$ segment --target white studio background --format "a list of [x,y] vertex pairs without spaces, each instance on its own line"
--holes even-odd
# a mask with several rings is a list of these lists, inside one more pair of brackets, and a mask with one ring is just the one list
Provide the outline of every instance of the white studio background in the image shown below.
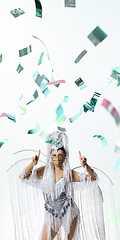
[[[43,139],[37,134],[27,135],[28,129],[34,129],[36,117],[41,128],[50,123],[48,131],[56,130],[56,125],[53,123],[56,117],[55,110],[61,103],[67,118],[62,127],[66,127],[69,138],[70,158],[71,167],[79,166],[79,161],[78,150],[87,157],[89,164],[102,170],[110,177],[113,182],[113,186],[116,210],[117,210],[120,204],[120,194],[119,190],[120,174],[120,168],[115,172],[113,168],[120,154],[114,153],[115,145],[120,136],[120,129],[117,129],[115,122],[111,115],[100,105],[104,97],[110,101],[118,111],[120,104],[120,87],[115,88],[112,82],[110,86],[105,87],[111,73],[111,69],[120,65],[120,36],[119,32],[120,20],[120,16],[119,12],[120,6],[120,1],[98,0],[94,1],[88,0],[76,0],[76,8],[64,8],[64,0],[45,0],[41,1],[43,12],[43,17],[39,18],[35,16],[36,11],[34,0],[9,0],[0,2],[0,54],[3,53],[3,60],[0,64],[0,115],[4,112],[8,113],[16,117],[16,123],[6,118],[0,118],[0,140],[7,137],[8,141],[0,149],[0,229],[1,239],[6,240],[10,239],[14,240],[14,232],[10,201],[9,188],[7,169],[13,164],[12,157],[13,152],[23,149],[29,148],[37,150],[41,149],[42,152],[46,153],[46,147]],[[37,69],[41,75],[43,74],[51,80],[51,70],[54,69],[54,79],[59,80],[64,79],[66,83],[60,85],[58,89],[54,86],[49,86],[50,94],[45,98],[38,86],[34,82],[33,75]],[[74,116],[85,102],[90,100],[95,91],[102,94],[96,105],[94,113],[89,111],[81,115],[77,121],[70,123],[69,118]],[[95,47],[87,37],[88,35],[97,25],[108,35],[106,39]],[[22,116],[19,104],[20,97],[23,93],[22,105],[30,101],[32,95],[37,88],[39,95],[37,100],[27,106],[27,113]],[[18,50],[19,50],[32,44],[32,52],[24,57],[19,58]],[[88,86],[81,91],[74,82],[80,76]],[[10,11],[19,7],[26,13],[14,19]],[[73,63],[75,59],[85,48],[88,52],[78,64]],[[96,134],[104,136],[109,144],[104,148],[102,143],[99,139],[91,137]],[[51,61],[48,60],[45,48],[39,40],[35,40],[31,35],[35,35],[43,41],[47,47]],[[21,73],[17,73],[16,69],[20,61],[24,69]],[[38,59],[44,50],[44,55],[42,64],[37,66]],[[63,104],[63,100],[64,96],[69,96],[69,102]]]

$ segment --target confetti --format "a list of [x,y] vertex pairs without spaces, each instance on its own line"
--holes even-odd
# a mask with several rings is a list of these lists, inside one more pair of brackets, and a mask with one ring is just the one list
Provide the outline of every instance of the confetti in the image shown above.
[[63,128],[59,126],[57,126],[57,127],[59,131],[63,131],[66,132],[66,128]]
[[84,107],[84,111],[85,113],[89,110],[93,112],[94,112],[94,109],[97,102],[101,94],[96,92],[93,94],[93,96],[90,101],[90,103],[86,102],[83,106]]
[[64,114],[62,105],[60,104],[56,110],[57,117],[57,121],[60,122],[64,119]]
[[66,119],[64,115],[64,118],[60,121],[58,121],[57,117],[54,122],[56,124],[61,126],[65,121]]
[[118,209],[114,215],[108,219],[108,223],[110,227],[113,227],[119,220],[120,222],[120,207],[119,205]]
[[25,114],[26,112],[26,108],[22,107],[20,104],[22,97],[23,99],[23,93],[20,97],[19,101],[19,105],[21,109],[23,112],[22,114]]
[[4,143],[8,141],[8,139],[4,139],[0,141],[0,149]]
[[39,124],[37,122],[37,118],[36,121],[35,129],[30,130],[29,129],[28,134],[34,134],[39,132],[40,128]]
[[35,0],[36,10],[36,16],[42,18],[42,6],[40,0]]
[[2,53],[0,56],[0,64],[2,61]]
[[22,9],[21,11],[21,8],[16,8],[18,9],[11,10],[10,13],[16,18],[21,15],[25,13]]
[[49,81],[49,79],[44,75],[42,75],[43,79],[45,79],[48,83]]
[[116,87],[120,86],[120,66],[117,67],[112,69],[111,76],[113,78],[116,80],[118,81],[113,85]]
[[65,80],[57,80],[59,81],[51,82],[46,83],[46,85],[55,85],[56,84],[65,83]]
[[115,106],[114,108],[112,104],[111,103],[111,102],[104,98],[101,104],[101,106],[103,106],[108,112],[109,110],[109,112],[113,117],[115,120],[116,124],[120,124],[120,116],[116,109],[115,110]]
[[0,116],[1,117],[6,117],[11,120],[15,122],[16,122],[16,120],[14,116],[6,113],[2,113]]
[[50,92],[50,91],[47,86],[43,78],[38,72],[39,71],[36,71],[33,76],[34,80],[40,88],[45,97],[47,97]]
[[32,48],[30,44],[29,46],[23,49],[19,50],[19,57],[25,56],[26,55],[30,53],[31,51],[32,53]]
[[39,38],[33,35],[31,35],[35,38],[34,39],[40,40],[41,42],[44,46],[46,50],[48,59],[51,61],[49,55],[47,48],[43,41]]
[[63,103],[67,103],[69,99],[69,96],[64,96]]
[[75,122],[80,116],[83,112],[83,105],[78,112],[74,117],[70,118],[69,119],[71,123]]
[[75,60],[74,62],[77,64],[83,57],[87,52],[86,50],[83,50]]
[[42,52],[39,59],[38,64],[39,66],[41,64],[43,59],[44,53],[45,52]]
[[24,68],[21,66],[20,62],[16,70],[19,74]]
[[[53,75],[54,70],[52,68],[51,78],[51,82],[55,82]],[[56,84],[53,86],[59,87],[60,84]]]
[[99,135],[94,135],[93,137],[99,138],[102,142],[104,148],[107,144],[107,141],[106,140],[103,136]]
[[78,78],[75,82],[77,86],[78,86],[80,90],[84,89],[86,86],[86,85],[81,78]]
[[117,153],[119,153],[120,151],[120,140],[118,140],[116,144],[114,152]]
[[65,7],[76,7],[76,1],[74,0],[64,0],[65,2]]
[[45,143],[49,143],[50,144],[55,145],[59,148],[63,147],[62,146],[61,144],[56,141],[52,140],[46,140]]
[[92,43],[96,46],[101,42],[107,37],[107,34],[98,26],[87,36]]
[[117,171],[120,165],[120,157],[115,164],[113,168],[114,171]]
[[36,90],[33,95],[34,99],[35,100],[32,100],[25,104],[27,105],[35,101],[38,97],[38,91]]

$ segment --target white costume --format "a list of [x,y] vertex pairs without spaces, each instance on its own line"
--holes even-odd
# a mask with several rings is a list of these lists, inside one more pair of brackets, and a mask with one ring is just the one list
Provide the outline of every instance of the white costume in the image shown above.
[[[17,163],[12,166],[9,171],[10,181],[13,216],[15,227],[15,240],[41,240],[42,229],[45,223],[47,227],[47,240],[51,240],[51,229],[54,229],[58,234],[54,239],[67,240],[71,224],[75,217],[77,220],[73,240],[119,240],[119,235],[117,225],[111,230],[109,227],[107,220],[114,212],[106,212],[107,201],[98,184],[98,178],[96,174],[96,181],[91,181],[91,179],[88,175],[85,181],[86,174],[86,170],[82,173],[78,171],[81,181],[73,184],[71,171],[69,163],[69,155],[67,137],[65,133],[57,131],[48,136],[48,140],[52,142],[48,144],[48,152],[46,165],[42,179],[38,179],[36,172],[37,168],[45,164],[41,160],[39,163],[33,170],[30,179],[24,179],[24,173],[23,169],[31,162],[31,157],[35,155],[32,151],[21,152],[14,155],[18,156]],[[54,167],[51,161],[51,149],[58,149],[62,145],[66,151],[66,158],[63,164],[64,175],[55,184]],[[22,182],[18,177],[23,170],[23,174]]]

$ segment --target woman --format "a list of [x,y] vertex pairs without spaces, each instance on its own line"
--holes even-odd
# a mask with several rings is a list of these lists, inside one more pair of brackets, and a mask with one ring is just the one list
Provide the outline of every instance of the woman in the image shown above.
[[[55,238],[58,232],[60,232],[61,226],[65,227],[64,228],[64,240],[70,240],[74,239],[75,240],[80,239],[80,214],[79,209],[76,204],[73,200],[74,196],[74,189],[73,182],[81,182],[89,180],[93,182],[97,179],[97,176],[93,169],[87,164],[87,159],[81,154],[79,150],[79,156],[81,164],[87,171],[88,175],[84,176],[83,174],[79,174],[75,171],[70,169],[69,160],[68,142],[67,135],[62,132],[57,131],[49,135],[47,140],[48,146],[47,162],[46,165],[34,170],[33,169],[35,165],[37,165],[40,155],[40,149],[38,155],[32,156],[32,161],[25,169],[20,176],[21,179],[41,179],[41,187],[43,194],[45,202],[44,208],[45,208],[44,224],[42,232],[39,238],[41,240],[46,240],[50,239],[51,240]],[[105,238],[100,239],[104,240]]]

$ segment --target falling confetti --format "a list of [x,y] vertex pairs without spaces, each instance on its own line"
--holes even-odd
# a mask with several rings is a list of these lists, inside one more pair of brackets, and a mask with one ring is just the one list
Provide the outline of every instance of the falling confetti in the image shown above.
[[67,103],[69,99],[69,96],[64,96],[63,103]]
[[56,110],[57,117],[57,121],[60,122],[64,119],[64,114],[62,105],[60,104]]
[[120,116],[115,107],[114,108],[112,104],[111,103],[111,102],[104,98],[101,104],[101,106],[103,106],[108,112],[109,110],[109,112],[113,117],[115,120],[116,124],[120,124]]
[[4,139],[0,141],[0,149],[4,143],[8,141],[8,139]]
[[93,94],[93,96],[90,101],[90,103],[86,102],[83,106],[84,108],[84,112],[87,112],[89,110],[93,112],[94,112],[95,106],[101,94],[96,92]]
[[23,94],[22,94],[19,99],[19,105],[20,107],[23,112],[22,114],[25,114],[26,112],[26,108],[21,106],[21,104],[20,103],[23,97]]
[[19,50],[19,57],[25,56],[26,55],[30,53],[31,51],[32,53],[32,48],[30,44],[29,46],[23,49]]
[[2,61],[2,53],[0,56],[0,64]]
[[84,89],[86,86],[86,85],[81,78],[80,78],[75,81],[75,82],[77,86],[78,86],[80,90]]
[[47,48],[43,41],[39,38],[33,35],[31,35],[35,38],[34,39],[40,40],[41,42],[44,46],[46,50],[48,59],[51,61],[49,55]]
[[65,83],[65,80],[57,80],[59,81],[51,82],[46,83],[46,85],[54,85],[62,83]]
[[59,131],[61,131],[66,132],[66,128],[63,128],[59,126],[57,127]]
[[42,18],[42,6],[40,0],[35,0],[36,10],[36,16]]
[[87,52],[86,50],[83,50],[75,60],[74,62],[77,64],[84,56]]
[[11,10],[10,13],[16,18],[21,15],[25,13],[22,9],[21,11],[21,8],[16,8],[18,9]]
[[120,165],[120,157],[115,164],[113,168],[114,171],[117,171]]
[[46,140],[45,143],[49,143],[50,144],[55,145],[60,148],[62,147],[62,145],[56,141],[52,140]]
[[74,117],[70,118],[69,119],[71,123],[75,122],[80,116],[83,112],[83,105],[78,112]]
[[64,0],[65,2],[65,7],[76,7],[76,1],[74,0]]
[[34,134],[39,132],[40,128],[39,124],[38,123],[36,118],[36,122],[35,129],[30,130],[29,129],[28,134]]
[[93,137],[99,138],[102,142],[104,148],[107,144],[107,141],[106,140],[103,136],[99,135],[94,135]]
[[2,113],[0,116],[1,117],[6,117],[11,120],[15,122],[16,122],[16,118],[12,115],[6,113]]
[[119,205],[118,209],[114,215],[108,219],[108,223],[110,227],[114,227],[112,226],[116,225],[117,222],[120,221],[120,207]]
[[96,46],[101,42],[107,37],[107,34],[98,26],[87,36],[92,43]]
[[34,80],[36,83],[40,88],[45,97],[47,97],[50,92],[50,91],[47,86],[43,78],[38,72],[39,71],[36,71],[33,76]]
[[16,70],[19,74],[24,68],[21,66],[20,62]]
[[119,153],[120,151],[120,140],[118,140],[116,144],[114,152],[117,153]]
[[42,52],[39,59],[38,64],[39,66],[41,64],[43,59],[44,53],[45,52]]

